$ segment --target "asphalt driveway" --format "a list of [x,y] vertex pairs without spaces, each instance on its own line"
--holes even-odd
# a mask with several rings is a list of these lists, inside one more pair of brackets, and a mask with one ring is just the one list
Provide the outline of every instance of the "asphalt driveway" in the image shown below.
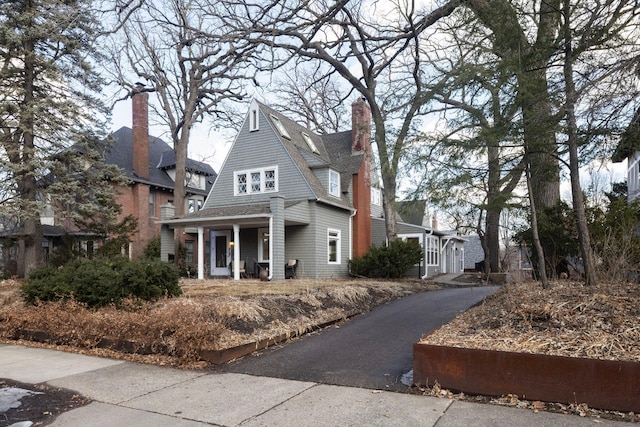
[[287,379],[374,389],[403,391],[408,387],[401,382],[402,376],[412,370],[412,346],[420,337],[453,319],[458,314],[478,303],[497,290],[497,286],[452,288],[421,293],[388,303],[338,326],[331,327],[319,332],[307,335],[286,345],[277,346],[216,368],[219,371],[241,373]]

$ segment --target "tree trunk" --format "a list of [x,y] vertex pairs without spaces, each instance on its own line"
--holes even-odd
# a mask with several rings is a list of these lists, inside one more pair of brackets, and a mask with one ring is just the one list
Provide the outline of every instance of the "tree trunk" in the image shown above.
[[396,198],[397,172],[395,164],[397,164],[397,154],[389,156],[389,147],[387,146],[386,131],[384,125],[384,121],[376,104],[369,100],[369,104],[372,110],[372,117],[374,124],[374,137],[378,150],[380,162],[381,177],[383,182],[382,196],[383,200],[383,208],[385,219],[386,237],[389,242],[397,238]]
[[488,209],[486,215],[486,226],[485,237],[488,253],[485,259],[488,260],[487,268],[489,268],[491,272],[500,272],[499,252],[500,248],[499,241],[499,229],[500,209]]
[[[40,263],[42,252],[42,230],[39,213],[36,207],[38,189],[34,171],[25,171],[19,183],[19,195],[26,204],[31,212],[20,223],[20,236],[18,272],[18,277],[26,277],[30,271]],[[33,40],[25,36],[23,48],[25,52],[24,65],[24,106],[21,111],[22,145],[22,153],[21,164],[28,165],[33,161],[35,149],[35,123],[33,107],[35,102],[34,87],[36,75],[35,66],[35,48]],[[32,5],[27,6],[27,12],[32,12]]]
[[558,155],[555,133],[555,127],[551,122],[551,109],[546,78],[546,68],[540,71],[535,71],[519,77],[520,94],[522,101],[522,109],[524,125],[524,139],[528,157],[529,170],[531,181],[531,192],[535,202],[536,208],[539,212],[546,208],[555,206],[560,200],[559,170]]
[[577,126],[575,111],[575,106],[577,102],[577,96],[573,74],[572,39],[570,25],[570,6],[568,0],[564,0],[563,12],[565,19],[564,23],[565,31],[565,57],[564,70],[566,97],[566,113],[569,156],[569,164],[573,206],[574,214],[578,231],[579,244],[583,262],[585,284],[593,287],[596,283],[594,268],[594,259],[591,247],[589,231],[586,218],[584,200],[579,175],[579,170]]
[[538,275],[544,289],[549,289],[549,284],[546,271],[546,263],[543,249],[539,238],[536,207],[534,198],[531,192],[531,177],[528,167],[525,171],[530,204],[530,205],[532,236],[535,249],[538,256]]
[[[186,199],[186,164],[188,144],[190,133],[190,128],[185,124],[180,131],[179,136],[174,134],[174,147],[176,158],[176,170],[174,190],[174,196],[175,216],[181,216],[185,214]],[[184,262],[180,255],[180,251],[182,244],[182,240],[183,228],[177,226],[174,230],[174,246],[175,262],[177,266]]]

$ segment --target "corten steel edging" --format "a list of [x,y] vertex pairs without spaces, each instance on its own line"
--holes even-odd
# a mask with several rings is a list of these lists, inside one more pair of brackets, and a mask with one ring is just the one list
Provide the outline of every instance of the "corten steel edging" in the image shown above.
[[640,362],[616,361],[485,350],[440,346],[415,343],[413,349],[413,380],[416,385],[432,385],[437,381],[443,388],[466,393],[496,396],[514,394],[524,399],[566,403],[584,403],[594,408],[640,413]]

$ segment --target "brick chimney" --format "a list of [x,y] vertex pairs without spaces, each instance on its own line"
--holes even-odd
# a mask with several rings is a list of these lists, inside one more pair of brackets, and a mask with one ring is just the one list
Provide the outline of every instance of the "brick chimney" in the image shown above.
[[358,98],[352,105],[352,152],[357,152],[365,150],[370,151],[370,139],[371,117],[371,110],[363,98]]
[[431,226],[432,230],[438,230],[438,221],[436,216],[434,214],[431,219]]
[[140,83],[136,83],[136,87],[131,91],[132,103],[132,153],[133,171],[137,177],[147,179],[149,178],[149,135],[148,112],[148,92],[144,90],[144,85]]
[[353,232],[352,255],[356,257],[360,257],[367,253],[371,245],[371,139],[370,135],[371,123],[371,111],[369,105],[360,97],[352,106],[352,154],[364,153],[364,157],[357,174],[353,176],[352,186],[353,190],[353,202],[356,213],[353,219]]

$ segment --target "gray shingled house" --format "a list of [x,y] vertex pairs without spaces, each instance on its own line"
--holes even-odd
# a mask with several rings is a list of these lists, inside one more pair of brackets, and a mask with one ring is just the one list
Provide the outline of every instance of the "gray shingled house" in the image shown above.
[[[361,98],[352,104],[352,130],[332,134],[318,135],[254,99],[202,210],[180,217],[174,217],[171,207],[166,205],[163,216],[163,236],[171,236],[171,226],[192,227],[197,229],[199,249],[198,276],[231,276],[236,279],[267,274],[269,279],[276,280],[291,276],[318,279],[348,276],[349,260],[368,251],[372,243],[380,244],[384,233],[384,221],[381,215],[379,188],[371,182],[371,145],[370,141],[371,113],[369,107]],[[399,226],[405,239],[420,236],[419,243],[432,242],[431,261],[435,262],[446,258],[440,251],[442,234],[423,226],[403,223]],[[169,241],[163,237],[163,258],[169,249]],[[205,237],[209,237],[210,248],[204,248]],[[443,271],[438,265],[431,273]]]

